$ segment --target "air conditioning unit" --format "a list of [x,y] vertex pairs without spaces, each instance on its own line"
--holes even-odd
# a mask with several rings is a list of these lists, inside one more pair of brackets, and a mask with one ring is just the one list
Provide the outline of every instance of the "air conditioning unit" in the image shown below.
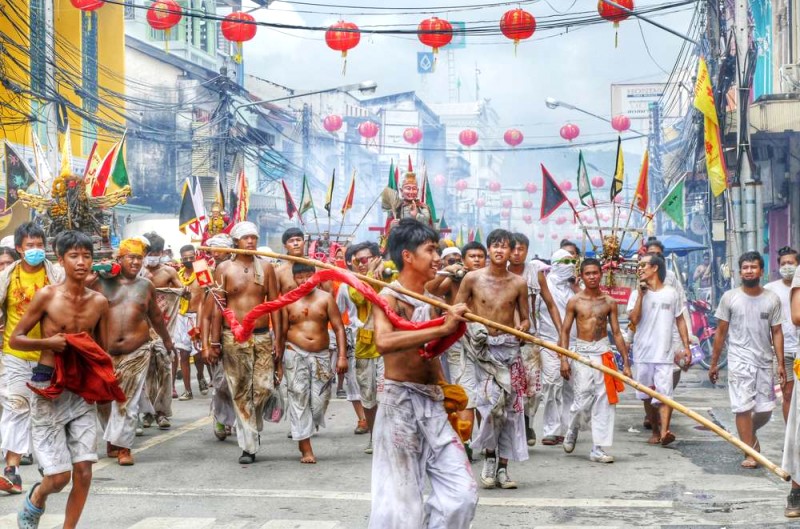
[[795,92],[800,90],[800,64],[785,64],[780,68],[781,74],[782,84],[788,85],[783,87],[786,91]]

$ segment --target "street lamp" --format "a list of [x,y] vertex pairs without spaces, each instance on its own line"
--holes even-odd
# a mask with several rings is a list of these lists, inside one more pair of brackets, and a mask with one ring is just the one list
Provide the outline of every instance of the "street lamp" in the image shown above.
[[[546,97],[545,103],[548,108],[553,110],[560,107],[570,110],[574,110],[590,116],[608,123],[613,123],[609,119],[573,105],[556,99],[551,97]],[[648,135],[631,128],[630,131],[639,136],[644,137]]]
[[307,96],[333,92],[347,92],[358,91],[362,94],[371,94],[375,92],[378,84],[374,81],[365,81],[360,83],[350,84],[332,88],[310,91],[299,93],[294,93],[290,95],[272,99],[255,101],[236,106],[234,109],[234,114],[238,113],[243,108],[250,107],[264,104],[277,102]]

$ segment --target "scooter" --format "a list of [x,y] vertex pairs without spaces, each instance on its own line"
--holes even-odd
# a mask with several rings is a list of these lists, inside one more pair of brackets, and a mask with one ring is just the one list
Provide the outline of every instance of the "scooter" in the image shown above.
[[[706,369],[710,369],[714,338],[716,330],[716,323],[712,313],[712,309],[710,304],[704,300],[699,299],[687,300],[687,306],[691,323],[691,333],[698,339],[699,355],[699,364]],[[723,368],[727,363],[727,356],[724,350],[718,362],[718,367]]]

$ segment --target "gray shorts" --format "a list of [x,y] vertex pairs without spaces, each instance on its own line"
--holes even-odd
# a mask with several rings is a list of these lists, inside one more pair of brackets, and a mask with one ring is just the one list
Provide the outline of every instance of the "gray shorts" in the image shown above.
[[[34,455],[45,476],[71,471],[74,464],[82,462],[97,462],[96,446],[97,440],[97,419],[96,406],[88,403],[81,397],[65,389],[60,396],[52,400],[40,396],[32,392],[31,403],[31,429]],[[31,382],[31,385],[43,389],[50,385],[50,381],[41,383]]]

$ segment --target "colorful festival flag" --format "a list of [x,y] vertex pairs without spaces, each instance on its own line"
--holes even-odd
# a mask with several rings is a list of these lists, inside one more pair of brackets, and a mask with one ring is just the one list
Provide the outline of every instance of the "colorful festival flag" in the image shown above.
[[545,165],[541,164],[543,178],[542,183],[542,200],[540,214],[540,219],[544,220],[555,211],[564,203],[569,201],[567,197],[544,166]]
[[[46,157],[39,141],[38,137],[33,128],[31,129],[32,137],[32,142],[34,155],[35,171],[34,178],[36,179],[40,192],[44,196],[50,196],[53,179],[52,172],[49,167]],[[93,153],[96,153],[96,149],[93,147]],[[90,160],[94,158],[94,156],[90,156]]]
[[327,191],[325,204],[324,205],[324,209],[328,212],[328,216],[330,217],[335,183],[335,169],[334,167],[332,174],[329,186]]
[[719,123],[715,104],[713,88],[707,66],[702,55],[698,61],[697,75],[694,98],[694,106],[704,115],[704,136],[706,168],[712,193],[716,198],[727,189],[727,175],[720,138]]
[[616,196],[621,193],[623,189],[624,171],[624,158],[621,143],[621,137],[618,137],[618,143],[615,169],[610,191],[610,200],[613,202]]
[[354,170],[352,177],[350,186],[341,210],[342,217],[344,216],[348,210],[349,210],[353,207],[355,186],[355,172]]
[[7,140],[5,146],[6,186],[6,199],[5,201],[6,209],[10,209],[18,200],[18,191],[26,191],[35,181],[32,170],[24,160],[11,145]]
[[130,185],[124,157],[124,150],[125,135],[124,135],[120,142],[120,145],[116,152],[107,185],[105,193],[120,191],[125,187]]
[[[579,164],[577,176],[577,189],[580,201],[585,206],[593,205],[593,196],[589,179],[582,151],[579,151]],[[588,196],[589,200],[585,200]]]
[[301,216],[310,210],[314,210],[313,198],[309,187],[306,175],[304,175],[303,179],[301,195],[300,204],[299,208],[298,213]]
[[398,184],[396,171],[396,167],[395,167],[392,159],[390,163],[388,184],[387,186],[389,189],[396,190],[398,189]]
[[247,220],[249,209],[249,191],[244,169],[242,167],[238,174],[233,188],[230,195],[230,203],[234,210],[231,220],[233,224]]
[[285,181],[281,180],[282,185],[285,197],[285,203],[287,215],[289,219],[292,219],[294,215],[298,211],[293,199],[287,186]]
[[459,229],[458,234],[455,241],[456,246],[460,249],[464,244],[463,227],[464,226],[459,226]]
[[682,229],[685,229],[685,221],[686,217],[684,209],[684,181],[682,178],[670,191],[664,201],[661,209],[672,221]]
[[[112,147],[103,159],[101,163],[91,190],[91,197],[100,197],[105,195],[108,188],[111,185],[109,181],[116,168],[118,155],[121,152],[125,136]],[[121,172],[124,170],[124,160],[123,158]],[[127,181],[127,171],[124,176]]]
[[204,230],[208,220],[205,209],[201,186],[199,180],[195,175],[185,180],[182,192],[179,214],[179,228],[182,233],[186,233],[187,226],[195,235],[200,235]]
[[483,244],[483,239],[482,232],[480,227],[478,227],[475,232],[474,241]]
[[649,199],[649,188],[648,179],[649,167],[649,152],[646,150],[643,157],[642,164],[633,202],[633,203],[641,212],[646,212],[647,210]]
[[424,179],[422,195],[423,200],[429,211],[431,219],[431,223],[434,223],[438,220],[435,207],[432,191],[427,173],[427,169],[425,166],[423,169],[424,175]]

